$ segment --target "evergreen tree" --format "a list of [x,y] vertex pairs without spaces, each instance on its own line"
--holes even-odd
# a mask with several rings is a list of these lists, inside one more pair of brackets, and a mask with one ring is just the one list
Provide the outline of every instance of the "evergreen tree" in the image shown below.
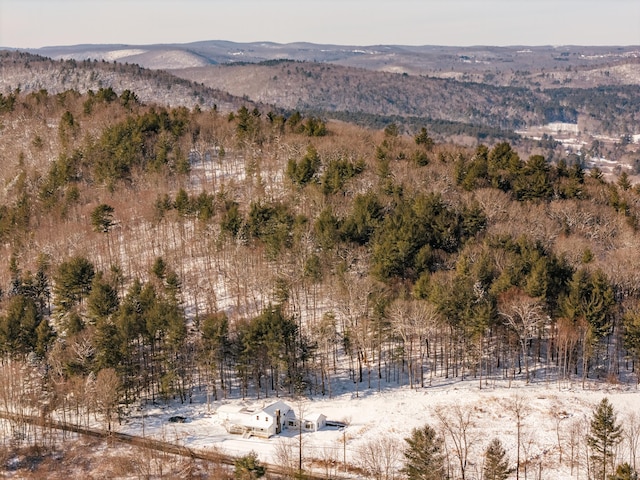
[[404,453],[406,461],[402,470],[406,475],[409,480],[441,480],[446,478],[446,475],[442,450],[443,440],[437,436],[435,429],[427,425],[420,428],[413,428],[411,436],[405,439],[408,445]]
[[66,335],[70,336],[80,332],[86,327],[82,318],[77,311],[72,311],[67,315],[66,315],[63,321],[63,325]]
[[182,283],[180,278],[175,270],[168,269],[167,272],[164,284],[166,294],[170,301],[176,305],[180,305],[180,296],[182,288]]
[[627,463],[623,463],[625,464],[618,465],[614,474],[609,476],[607,480],[638,480],[638,472],[632,467]]
[[271,389],[278,390],[280,385],[285,384],[292,392],[299,375],[298,369],[299,351],[295,342],[298,335],[297,325],[292,318],[284,315],[280,306],[270,305],[263,310],[262,314],[254,318],[244,327],[240,337],[241,360],[237,369],[250,368],[258,388],[262,387],[264,377],[269,373]]
[[640,311],[632,310],[625,313],[623,320],[624,331],[623,338],[625,348],[632,358],[634,362],[634,369],[636,370],[637,380],[640,384],[640,370],[638,366],[640,363]]
[[10,298],[7,308],[6,315],[0,317],[0,353],[12,355],[25,355],[31,352],[35,348],[37,341],[36,330],[41,320],[36,304],[31,298],[21,295],[16,295]]
[[523,166],[523,163],[515,150],[514,151],[508,142],[503,142],[496,145],[488,154],[488,174],[494,188],[498,188],[506,192],[511,190],[514,180],[517,176]]
[[157,257],[152,267],[151,271],[157,279],[162,280],[166,277],[167,269],[168,268],[166,263],[162,257]]
[[248,454],[235,460],[234,465],[234,477],[238,480],[250,480],[262,477],[266,471],[265,467],[260,464],[256,453],[252,451]]
[[108,283],[104,281],[102,273],[100,271],[94,278],[92,282],[92,287],[87,299],[87,307],[90,317],[95,321],[108,318],[112,314],[116,312],[119,306],[119,301],[116,289]]
[[43,315],[48,311],[50,298],[50,291],[49,280],[46,273],[46,264],[42,261],[38,267],[33,286],[33,293],[41,314]]
[[55,337],[55,332],[54,330],[46,319],[43,319],[39,324],[35,331],[36,337],[35,352],[40,358],[44,357]]
[[298,162],[294,159],[290,159],[288,163],[286,173],[290,180],[296,184],[302,186],[317,180],[317,174],[321,163],[319,155],[317,151],[313,145],[309,145],[305,156]]
[[89,293],[95,272],[93,264],[87,259],[83,257],[77,256],[63,262],[59,267],[55,279],[54,293],[56,306],[65,311],[69,311],[74,306],[79,303]]
[[91,213],[91,222],[93,227],[95,231],[103,233],[108,233],[113,225],[113,216],[114,208],[106,204],[99,204]]
[[191,214],[192,208],[191,201],[187,192],[182,188],[180,188],[176,195],[175,199],[174,204],[175,209],[183,216],[187,216]]
[[506,452],[499,439],[494,438],[485,451],[485,461],[483,471],[484,480],[506,480],[509,474],[508,461],[506,456]]
[[522,200],[549,199],[553,193],[553,190],[550,175],[550,167],[543,156],[539,155],[533,155],[528,161],[515,178],[513,184],[514,192],[518,200]]
[[590,426],[590,432],[587,438],[587,443],[592,452],[592,460],[594,464],[594,472],[597,478],[603,480],[607,480],[607,467],[611,465],[613,458],[614,449],[622,441],[622,429],[621,425],[617,423],[616,415],[612,406],[606,396],[598,405],[594,411]]
[[630,189],[632,185],[630,180],[629,178],[629,174],[625,171],[623,171],[618,178],[617,183],[622,189],[622,190],[626,191]]
[[324,251],[329,251],[333,249],[340,240],[340,225],[338,220],[332,212],[330,207],[325,207],[317,217],[314,226],[314,230],[318,246]]
[[126,89],[121,93],[120,98],[120,102],[126,109],[131,110],[133,106],[141,104],[136,94],[130,90]]
[[327,135],[326,123],[320,119],[313,117],[308,117],[304,123],[303,128],[303,132],[308,136],[319,137]]
[[221,220],[221,226],[222,230],[229,233],[234,237],[236,237],[240,231],[244,222],[244,219],[240,211],[238,202],[232,201],[226,201],[224,207]]
[[359,194],[354,198],[352,210],[342,225],[341,231],[342,235],[346,240],[363,245],[367,244],[382,220],[384,215],[383,207],[375,193],[369,192],[365,194]]
[[417,145],[422,145],[429,150],[433,147],[434,143],[433,139],[429,136],[426,128],[422,127],[419,133],[414,136],[414,140]]
[[361,160],[355,163],[345,159],[336,159],[329,161],[324,169],[321,181],[323,193],[326,195],[334,194],[342,191],[346,182],[350,179],[364,171],[365,167],[365,163]]
[[583,317],[588,323],[595,338],[598,339],[610,333],[612,325],[611,320],[611,313],[615,303],[614,292],[605,274],[600,270],[591,273],[585,267],[575,272],[568,285],[568,293],[560,300],[560,306],[563,316],[575,322]]
[[93,342],[95,349],[95,366],[96,370],[107,368],[118,368],[122,359],[122,353],[121,342],[118,330],[115,324],[110,319],[101,319],[97,322],[93,338]]

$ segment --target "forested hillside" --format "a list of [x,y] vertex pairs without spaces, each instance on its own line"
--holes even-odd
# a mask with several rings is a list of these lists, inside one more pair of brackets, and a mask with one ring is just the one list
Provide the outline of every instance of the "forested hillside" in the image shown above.
[[[246,95],[251,100],[293,109],[344,113],[359,114],[394,115],[464,123],[511,130],[553,122],[578,123],[582,132],[594,135],[613,135],[617,138],[626,133],[635,133],[640,92],[636,82],[620,85],[591,85],[583,83],[579,88],[569,81],[555,85],[550,82],[551,74],[542,72],[531,81],[531,72],[512,72],[514,80],[505,85],[495,85],[478,77],[475,81],[462,81],[451,78],[436,78],[437,72],[430,76],[391,72],[378,72],[332,64],[310,62],[270,61],[259,64],[221,65],[175,70],[173,74],[240,96]],[[579,76],[577,72],[561,72],[552,75],[575,77]],[[501,79],[507,73],[495,73]],[[451,76],[457,72],[453,66]]]
[[40,56],[22,52],[10,51],[0,51],[0,93],[7,95],[17,90],[26,93],[33,93],[43,90],[55,94],[71,90],[85,93],[89,90],[97,91],[101,88],[111,88],[121,92],[125,90],[134,91],[139,99],[145,102],[176,106],[212,108],[215,106],[223,110],[234,109],[249,102],[243,102],[229,94],[181,79],[160,70],[149,70],[133,64],[88,60],[54,60]]
[[277,395],[330,395],[340,382],[353,382],[362,391],[402,385],[425,388],[435,378],[481,379],[508,378],[528,381],[636,382],[640,347],[639,237],[640,193],[623,173],[615,183],[605,182],[597,169],[586,173],[580,165],[564,160],[552,165],[540,154],[522,158],[508,142],[469,148],[433,142],[428,126],[404,135],[395,123],[378,132],[314,117],[241,107],[231,113],[143,104],[134,91],[103,88],[84,94],[74,91],[0,95],[0,249],[0,342],[3,408],[45,416],[84,418],[97,413],[109,424],[138,402],[189,401],[194,393],[208,389],[214,397],[258,398]]

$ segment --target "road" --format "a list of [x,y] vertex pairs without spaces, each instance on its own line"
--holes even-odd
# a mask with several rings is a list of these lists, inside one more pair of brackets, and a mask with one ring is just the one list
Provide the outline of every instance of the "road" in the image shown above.
[[[232,466],[237,458],[217,452],[209,452],[197,450],[164,441],[112,431],[88,428],[40,417],[23,415],[0,411],[0,418],[18,422],[23,422],[42,427],[75,433],[81,435],[128,444],[138,447],[205,461]],[[270,474],[283,475],[287,473],[284,469],[276,465],[262,463]],[[326,476],[309,472],[305,472],[303,477],[309,480],[326,480]],[[343,479],[355,478],[351,476],[344,475],[339,478]]]

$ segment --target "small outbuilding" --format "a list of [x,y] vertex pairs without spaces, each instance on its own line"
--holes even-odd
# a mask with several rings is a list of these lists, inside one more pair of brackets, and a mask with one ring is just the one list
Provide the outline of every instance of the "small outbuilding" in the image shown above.
[[326,416],[322,414],[318,413],[313,413],[304,416],[303,423],[303,430],[307,431],[311,431],[315,432],[326,426]]

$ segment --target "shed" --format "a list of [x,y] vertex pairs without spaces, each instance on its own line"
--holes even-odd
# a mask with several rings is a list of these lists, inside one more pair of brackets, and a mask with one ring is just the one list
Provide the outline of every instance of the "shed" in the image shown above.
[[317,431],[322,428],[326,427],[326,416],[322,414],[318,413],[311,413],[304,416],[303,423],[303,430],[308,431]]

